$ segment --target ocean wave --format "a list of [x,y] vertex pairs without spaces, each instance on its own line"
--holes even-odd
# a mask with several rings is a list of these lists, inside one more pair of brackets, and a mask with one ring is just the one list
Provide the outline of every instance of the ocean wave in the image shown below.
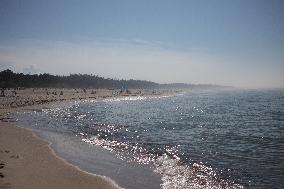
[[79,134],[82,138],[82,141],[94,145],[99,146],[105,149],[115,153],[117,157],[128,161],[132,161],[143,164],[150,164],[153,168],[155,172],[161,175],[162,181],[161,188],[164,189],[243,189],[244,187],[231,181],[220,179],[217,172],[210,167],[203,165],[202,162],[190,164],[183,162],[179,156],[174,152],[178,151],[174,147],[165,149],[165,151],[163,154],[155,153],[149,153],[149,151],[140,144],[137,143],[133,145],[126,142],[119,142],[115,140],[112,141],[105,139],[100,135],[88,137],[86,134],[81,133]]

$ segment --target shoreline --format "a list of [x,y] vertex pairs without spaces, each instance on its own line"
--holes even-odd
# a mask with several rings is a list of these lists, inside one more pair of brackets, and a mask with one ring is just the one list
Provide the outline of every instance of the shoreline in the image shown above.
[[[74,99],[64,92],[66,94],[60,96],[50,101],[46,101],[41,93],[38,95],[30,95],[27,105],[14,107],[5,105],[0,108],[0,176],[0,189],[13,188],[44,188],[86,188],[115,189],[120,188],[111,178],[90,173],[81,169],[77,166],[70,163],[56,153],[51,147],[51,143],[38,136],[32,131],[28,129],[19,127],[15,125],[8,115],[9,113],[19,111],[33,111],[40,110],[44,108],[48,108],[57,102],[64,102],[80,100],[87,100],[91,98],[96,99],[101,99],[125,97],[125,95],[113,97],[110,90],[106,90],[92,97],[88,96],[85,92],[81,94],[77,94],[78,98]],[[24,95],[19,95],[13,100],[18,101],[26,100],[25,99],[30,92],[31,94],[31,89],[26,89]],[[173,92],[161,92],[158,94],[153,95],[145,93],[141,96],[158,96],[166,94],[173,94]],[[7,97],[10,98],[7,102],[11,101],[11,97]],[[37,100],[41,97],[41,101]],[[30,100],[33,102],[31,106]]]
[[118,189],[119,187],[116,183],[109,178],[103,176],[92,174],[82,170],[66,161],[57,155],[51,147],[49,142],[45,141],[37,136],[31,131],[27,129],[18,127],[12,123],[6,122],[0,122],[0,150],[1,172],[0,188],[6,189],[13,188],[25,188],[29,189],[38,188],[72,188],[93,188]]

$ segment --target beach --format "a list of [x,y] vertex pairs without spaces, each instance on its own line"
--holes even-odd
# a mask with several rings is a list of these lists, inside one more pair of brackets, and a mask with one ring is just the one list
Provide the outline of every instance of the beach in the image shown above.
[[200,1],[196,0],[182,1],[108,1],[96,0],[79,2],[75,1],[0,0],[0,189],[67,189],[72,188],[111,189],[115,188],[124,189],[284,189],[284,22],[284,0],[264,1],[255,0],[245,1]]
[[154,96],[165,95],[163,94],[169,95],[174,94],[181,91],[165,90],[158,90],[136,89],[127,90],[125,89],[75,89],[53,88],[29,88],[25,89],[11,89],[3,91],[4,94],[0,96],[0,111],[4,111],[8,109],[14,108],[18,109],[22,107],[26,108],[37,105],[42,105],[54,102],[67,101],[89,100],[110,98],[113,97],[117,97],[124,96],[122,97],[131,96]]
[[[37,136],[29,129],[17,127],[9,116],[11,112],[41,111],[43,109],[49,108],[51,104],[56,104],[59,102],[67,102],[79,100],[94,99],[102,99],[114,97],[113,90],[103,89],[96,90],[74,89],[29,89],[13,90],[5,90],[6,97],[0,97],[0,152],[0,189],[17,188],[44,188],[96,188],[105,189],[120,188],[117,184],[109,178],[88,173],[79,169],[77,166],[72,165],[57,155],[50,146],[49,142]],[[131,90],[131,94],[121,94],[121,96],[151,95],[169,94],[169,91],[162,91],[156,92],[145,90],[142,93],[141,90]]]
[[[17,90],[17,96],[11,96],[1,97],[0,122],[0,189],[17,188],[30,188],[85,188],[112,189],[119,188],[115,183],[108,178],[87,173],[72,165],[56,155],[50,147],[48,142],[43,140],[38,137],[30,130],[22,128],[16,127],[6,114],[17,111],[29,111],[48,107],[48,103],[69,100],[93,98],[105,98],[110,96],[111,91],[107,90],[100,90],[95,94],[89,94],[83,91],[78,89],[72,90],[57,89],[59,95],[45,95],[48,90],[42,89],[27,89],[23,90]],[[65,91],[61,95],[60,94],[61,91]],[[56,89],[52,89],[51,91],[56,91]]]
[[120,188],[112,181],[104,177],[90,174],[85,172],[74,166],[73,166],[57,156],[49,146],[48,142],[44,141],[37,137],[30,131],[26,129],[16,127],[11,123],[6,122],[1,122],[0,127],[0,153],[1,169],[0,188],[3,189],[16,188],[26,189],[40,188],[44,189],[51,188],[95,188],[99,189],[103,188],[108,189]]
[[[26,89],[18,91],[16,96],[1,97],[0,117],[0,188],[84,188],[167,189],[204,188],[212,189],[275,188],[282,188],[283,184],[281,173],[283,165],[282,148],[283,137],[279,131],[283,129],[283,90],[252,90],[196,91],[179,94],[174,92],[146,90],[130,90],[131,92],[112,95],[114,90],[96,90],[93,95],[91,90],[80,90],[74,94],[75,89],[67,89],[60,95],[62,89],[57,89],[57,95],[52,95],[53,100],[49,102],[44,101],[44,89]],[[22,105],[26,99],[35,105]]]

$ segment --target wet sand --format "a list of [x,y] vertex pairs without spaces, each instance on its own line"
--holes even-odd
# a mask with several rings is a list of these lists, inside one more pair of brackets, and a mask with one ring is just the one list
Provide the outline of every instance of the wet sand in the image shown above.
[[7,122],[0,122],[0,161],[1,165],[0,174],[0,188],[3,189],[40,189],[38,188],[45,189],[80,188],[111,189],[120,188],[112,181],[104,177],[90,174],[82,171],[76,167],[69,164],[65,161],[57,156],[55,154],[47,142],[42,140],[34,135],[31,131],[21,128],[15,126],[11,123]]

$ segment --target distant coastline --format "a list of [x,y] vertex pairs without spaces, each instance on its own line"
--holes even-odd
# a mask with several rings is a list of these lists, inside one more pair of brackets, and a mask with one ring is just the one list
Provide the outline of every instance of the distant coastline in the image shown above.
[[150,81],[142,80],[138,80],[130,79],[130,80],[106,78],[97,75],[77,74],[71,74],[68,76],[62,76],[47,74],[48,73],[40,74],[31,74],[15,73],[8,69],[0,72],[0,88],[80,88],[84,88],[88,89],[92,88],[97,89],[156,89],[210,89],[231,88],[227,86],[214,85],[208,84],[197,84],[177,83],[161,84]]

